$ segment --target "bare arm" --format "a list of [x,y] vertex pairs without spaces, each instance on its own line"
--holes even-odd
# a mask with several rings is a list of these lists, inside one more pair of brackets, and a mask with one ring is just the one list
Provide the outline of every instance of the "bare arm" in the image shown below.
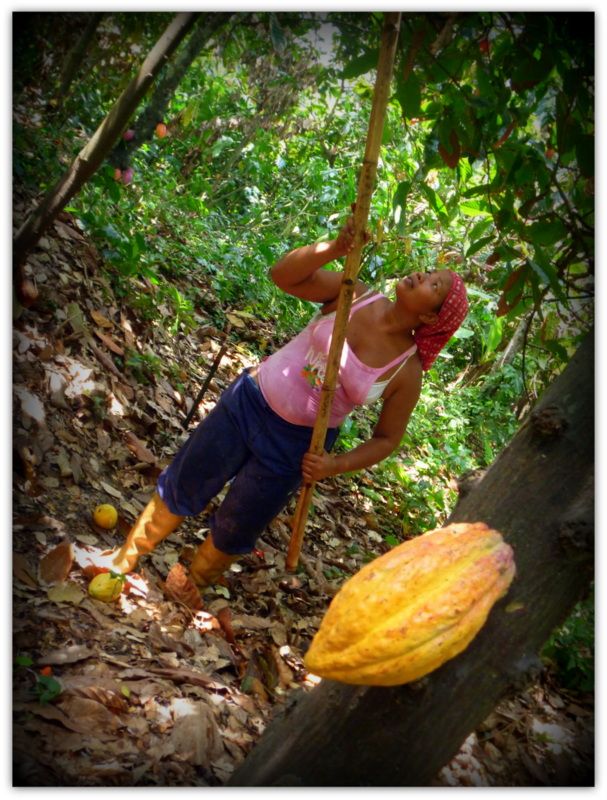
[[304,300],[329,304],[338,297],[342,281],[342,273],[321,269],[332,261],[347,255],[353,246],[354,230],[353,219],[350,217],[335,240],[303,246],[291,251],[281,258],[270,270],[270,277],[277,286],[287,293]]
[[316,481],[329,476],[362,469],[380,462],[397,449],[402,439],[411,414],[417,403],[420,395],[422,371],[418,359],[411,359],[394,387],[387,386],[381,413],[373,434],[372,438],[352,450],[342,454],[334,455],[325,452],[320,455],[315,455],[309,452],[303,457],[302,472],[306,481]]

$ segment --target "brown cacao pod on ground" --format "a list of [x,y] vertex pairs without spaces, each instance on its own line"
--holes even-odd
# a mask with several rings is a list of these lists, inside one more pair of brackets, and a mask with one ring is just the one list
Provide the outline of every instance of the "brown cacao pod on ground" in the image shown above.
[[515,574],[513,553],[500,534],[483,523],[456,523],[405,542],[365,566],[345,584],[333,599],[304,660],[306,668],[316,675],[350,684],[379,685],[397,685],[415,680],[432,671],[465,649],[483,625],[493,604],[505,594]]

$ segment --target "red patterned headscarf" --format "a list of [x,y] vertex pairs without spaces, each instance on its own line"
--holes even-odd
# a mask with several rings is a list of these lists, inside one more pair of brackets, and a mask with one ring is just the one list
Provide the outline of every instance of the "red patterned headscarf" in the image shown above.
[[468,303],[466,289],[462,278],[457,274],[451,271],[452,283],[450,290],[442,304],[437,320],[433,325],[423,324],[414,332],[414,338],[422,364],[422,368],[425,372],[430,368],[441,350],[458,328],[466,316],[468,309]]

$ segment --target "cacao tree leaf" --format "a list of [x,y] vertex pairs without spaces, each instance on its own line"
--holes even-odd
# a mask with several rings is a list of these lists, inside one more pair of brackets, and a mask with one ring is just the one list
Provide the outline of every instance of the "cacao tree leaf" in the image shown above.
[[536,247],[553,245],[567,236],[567,227],[559,220],[544,220],[534,223],[526,229],[533,243]]
[[342,71],[341,76],[344,79],[350,79],[366,73],[377,66],[379,54],[379,48],[374,48],[355,58],[346,65]]
[[[547,257],[542,247],[534,246],[535,261],[533,262],[542,272],[545,277],[545,282],[550,285],[556,297],[566,304],[568,303],[563,287],[556,270],[550,258]],[[539,275],[538,271],[534,266],[534,271]]]
[[485,337],[484,346],[484,351],[483,360],[492,354],[497,348],[501,341],[503,333],[503,316],[496,316],[493,319]]
[[491,226],[493,220],[487,219],[482,219],[474,225],[470,232],[469,237],[470,241],[474,241],[483,235],[487,229]]
[[556,108],[557,149],[562,160],[565,155],[576,146],[576,134],[580,133],[571,112],[571,98],[561,92],[557,98]]
[[275,13],[270,13],[270,33],[274,49],[279,53],[283,52],[286,46],[287,42],[284,32],[278,21],[277,17]]
[[404,233],[406,222],[406,202],[411,186],[411,181],[402,181],[398,186],[395,192],[393,200],[393,217],[399,233]]
[[113,202],[119,203],[121,198],[121,190],[118,181],[113,179],[106,181],[106,187],[108,191],[110,197]]
[[484,247],[491,243],[494,237],[490,235],[474,242],[468,249],[465,254],[465,258],[468,258],[476,253]]
[[594,157],[594,151],[595,143],[594,136],[585,133],[577,138],[575,147],[576,157],[580,170],[583,176],[588,178],[593,177],[595,172]]
[[527,264],[523,264],[507,276],[502,289],[502,293],[499,299],[496,314],[497,318],[503,316],[513,310],[521,300],[524,284],[527,278],[528,270]]
[[[479,216],[492,217],[491,212],[487,209],[487,205],[485,202],[477,201],[472,201],[470,202],[459,204],[459,211],[465,215],[475,217]],[[491,218],[488,222],[494,222]]]
[[453,334],[453,338],[460,339],[466,339],[474,336],[474,331],[461,327]]
[[407,119],[420,116],[421,104],[421,84],[419,78],[412,72],[406,81],[402,81],[397,84],[396,97],[401,106],[403,117]]
[[429,204],[436,212],[436,213],[446,221],[448,220],[446,208],[438,193],[425,183],[421,182],[419,186],[420,190],[425,196]]

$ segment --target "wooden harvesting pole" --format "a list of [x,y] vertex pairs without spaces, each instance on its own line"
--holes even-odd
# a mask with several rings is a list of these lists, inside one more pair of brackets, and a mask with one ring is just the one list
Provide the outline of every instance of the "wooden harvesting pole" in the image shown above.
[[[336,312],[334,326],[318,413],[313,431],[310,449],[314,454],[322,454],[328,423],[356,280],[360,266],[361,254],[375,180],[395,54],[399,31],[401,14],[396,12],[385,13],[375,85],[364,158],[359,178],[354,218],[354,244],[346,259]],[[301,490],[293,522],[290,542],[286,562],[287,569],[293,571],[297,566],[314,485],[313,481],[304,485]]]

